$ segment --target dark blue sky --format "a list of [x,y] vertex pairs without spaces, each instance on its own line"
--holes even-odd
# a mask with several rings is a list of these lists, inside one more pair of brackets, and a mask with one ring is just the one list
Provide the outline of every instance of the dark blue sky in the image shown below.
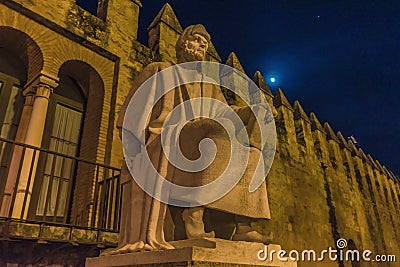
[[[365,152],[370,154],[397,174],[400,174],[400,157],[398,151],[400,147],[400,18],[400,0],[349,0],[345,1],[337,0],[289,0],[243,1],[213,0],[191,1],[171,0],[170,3],[183,27],[197,23],[204,24],[212,37],[212,40],[224,63],[231,50],[236,53],[248,75],[252,76],[259,69],[265,78],[276,74],[278,85],[271,85],[273,92],[277,86],[282,88],[291,103],[298,99],[308,114],[313,111],[322,123],[328,121],[335,131],[341,131],[344,136],[354,135]],[[147,45],[147,28],[158,12],[167,1],[143,0],[139,23],[139,41]]]

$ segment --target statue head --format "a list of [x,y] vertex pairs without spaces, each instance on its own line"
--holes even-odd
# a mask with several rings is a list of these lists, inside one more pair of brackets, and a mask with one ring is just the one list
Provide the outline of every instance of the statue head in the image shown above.
[[210,40],[210,36],[203,25],[199,24],[193,25],[186,27],[183,32],[179,38],[176,44],[176,54],[178,62],[179,63],[194,61],[204,61],[207,50],[209,46]]

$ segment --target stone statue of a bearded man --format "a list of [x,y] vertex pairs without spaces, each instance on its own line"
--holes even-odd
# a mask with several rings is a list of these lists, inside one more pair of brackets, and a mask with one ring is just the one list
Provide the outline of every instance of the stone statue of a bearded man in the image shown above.
[[[217,153],[213,163],[206,169],[194,174],[171,167],[166,160],[161,145],[161,135],[163,124],[172,110],[178,105],[189,99],[204,97],[216,99],[226,104],[221,88],[215,84],[197,83],[180,85],[164,96],[153,108],[146,128],[147,132],[145,146],[153,165],[165,179],[182,186],[197,186],[207,184],[220,175],[223,168],[227,164],[226,149],[229,145],[229,139],[225,131],[218,124],[207,118],[199,118],[189,121],[182,130],[179,140],[183,154],[189,159],[195,159],[199,156],[198,143],[205,138],[210,138],[216,143]],[[252,193],[248,192],[248,187],[258,160],[261,156],[261,149],[259,144],[253,144],[250,139],[250,155],[245,173],[237,185],[225,196],[209,204],[202,206],[185,208],[182,213],[182,217],[187,238],[215,237],[214,231],[205,232],[203,220],[203,213],[205,208],[212,209],[236,215],[236,231],[232,236],[232,240],[237,240],[263,242],[270,242],[270,237],[262,235],[251,228],[249,218],[259,218],[270,219],[270,214],[265,183]],[[124,253],[142,250],[163,249],[170,249],[175,248],[165,239],[166,221],[169,206],[150,196],[144,192],[132,178],[126,165],[122,170],[121,181],[123,188],[122,213],[121,218],[119,247],[112,253]],[[204,61],[210,41],[210,37],[203,25],[193,25],[186,28],[178,40],[176,46],[177,63],[196,61]],[[147,79],[172,65],[165,62],[156,62],[146,66],[136,79],[121,109],[117,125],[121,130],[128,104],[138,89]],[[247,128],[251,116],[249,107],[232,107]]]

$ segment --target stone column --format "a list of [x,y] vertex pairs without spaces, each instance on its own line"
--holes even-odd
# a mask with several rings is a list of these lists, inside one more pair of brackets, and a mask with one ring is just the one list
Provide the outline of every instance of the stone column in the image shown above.
[[[23,150],[21,146],[15,146],[12,153],[12,158],[10,162],[10,166],[5,187],[3,199],[0,211],[0,216],[4,217],[8,217],[10,209],[11,201],[17,179],[18,171],[20,164]],[[25,101],[22,112],[17,133],[15,139],[15,141],[20,143],[24,142],[26,133],[30,118],[35,97],[34,92],[28,92],[25,97]]]
[[[57,84],[56,80],[44,75],[40,75],[40,77],[34,82],[30,88],[26,89],[27,92],[31,92],[33,88],[35,95],[31,116],[28,124],[24,143],[31,146],[37,147],[41,147],[45,124],[49,100],[50,96]],[[39,156],[39,151],[33,149],[27,148],[24,156],[21,162],[22,166],[17,188],[12,214],[12,218],[19,218],[26,219],[27,217],[33,186],[35,179],[37,164]]]

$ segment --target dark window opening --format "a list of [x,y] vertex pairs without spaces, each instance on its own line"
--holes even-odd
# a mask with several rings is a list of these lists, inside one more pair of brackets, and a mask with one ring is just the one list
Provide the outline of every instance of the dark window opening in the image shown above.
[[[14,140],[16,135],[21,115],[24,99],[20,85],[18,80],[13,77],[0,72],[0,138],[5,139]],[[11,143],[0,141],[0,196],[1,196],[5,187],[6,181],[7,170],[10,163],[13,147]],[[2,197],[0,197],[0,205],[2,200]]]
[[77,166],[77,162],[69,157],[78,157],[80,148],[80,140],[86,100],[80,87],[76,81],[68,75],[60,74],[60,79],[59,86],[54,89],[54,93],[51,97],[49,104],[48,114],[46,120],[45,132],[43,138],[42,147],[58,154],[44,153],[40,155],[33,194],[33,200],[31,210],[31,217],[37,220],[66,222],[70,205],[70,196]]
[[24,97],[22,95],[22,90],[19,81],[13,77],[7,75],[3,73],[0,73],[0,137],[7,139],[14,140],[18,127],[23,105],[24,101]]
[[60,78],[60,82],[57,88],[55,88],[54,93],[77,102],[80,103],[84,104],[86,100],[84,95],[78,83],[73,78],[68,75],[62,74],[62,72],[59,76]]
[[98,0],[76,0],[77,5],[78,5],[89,12],[94,15],[97,15],[97,10]]
[[108,0],[76,0],[76,4],[78,5],[89,12],[90,13],[104,20],[106,19],[108,3]]

